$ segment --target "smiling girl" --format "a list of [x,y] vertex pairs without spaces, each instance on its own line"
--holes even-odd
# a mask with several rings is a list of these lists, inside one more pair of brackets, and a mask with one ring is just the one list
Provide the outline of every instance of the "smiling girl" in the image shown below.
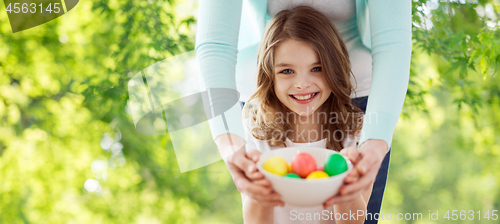
[[[351,81],[352,75],[348,54],[344,43],[329,19],[315,9],[305,6],[300,6],[290,10],[281,11],[270,21],[259,49],[257,75],[257,90],[245,105],[243,112],[246,126],[247,151],[255,149],[263,153],[276,148],[307,145],[339,151],[346,147],[356,150],[356,141],[362,125],[362,111],[351,103],[351,97],[354,88]],[[351,201],[327,207],[302,208],[285,205],[277,207],[260,204],[242,193],[244,219],[246,223],[335,223],[334,216],[314,216],[323,213],[334,214],[355,213],[359,210],[365,211],[368,198],[371,192],[371,188]],[[303,219],[294,219],[293,214],[312,214],[313,220]],[[339,223],[363,223],[364,218],[354,220],[335,220]],[[267,180],[255,180],[255,183],[265,185]]]

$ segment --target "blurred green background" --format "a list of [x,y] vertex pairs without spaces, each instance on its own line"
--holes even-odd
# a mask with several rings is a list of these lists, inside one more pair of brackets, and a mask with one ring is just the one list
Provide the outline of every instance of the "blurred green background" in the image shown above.
[[[82,1],[66,15],[40,26],[13,35],[3,4],[0,15],[0,223],[10,224],[23,223],[242,223],[241,198],[223,161],[192,171],[181,174],[168,136],[148,136],[137,133],[126,109],[128,95],[127,83],[132,76],[150,65],[169,57],[193,50],[198,2],[194,0],[179,1],[137,0]],[[388,182],[382,208],[383,213],[391,213],[394,219],[397,213],[423,213],[423,220],[387,220],[379,223],[500,223],[491,219],[491,210],[500,210],[500,2],[496,0],[458,1],[413,1],[413,53],[409,88],[402,115],[395,131]],[[448,221],[444,217],[446,210],[467,210],[467,220]],[[439,212],[439,221],[428,220],[428,211]],[[471,221],[469,211],[474,209],[475,217]],[[483,217],[489,211],[490,221]],[[481,221],[477,216],[481,210]]]

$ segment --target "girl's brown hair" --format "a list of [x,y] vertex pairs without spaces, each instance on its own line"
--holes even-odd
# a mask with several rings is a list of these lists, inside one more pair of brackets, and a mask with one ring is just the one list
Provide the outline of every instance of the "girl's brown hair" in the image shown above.
[[[328,131],[327,142],[327,148],[339,151],[343,148],[342,141],[346,134],[351,137],[360,132],[362,120],[361,110],[352,104],[350,96],[354,89],[350,80],[352,73],[347,49],[336,29],[326,16],[320,12],[308,6],[299,6],[293,9],[280,11],[270,22],[266,29],[263,40],[260,45],[257,62],[257,89],[247,102],[244,109],[245,117],[250,117],[254,125],[252,135],[256,138],[262,140],[268,140],[271,146],[285,146],[285,140],[289,130],[293,130],[287,117],[282,115],[292,113],[289,109],[279,101],[274,90],[275,75],[274,66],[274,50],[279,44],[288,39],[292,39],[309,44],[318,54],[326,83],[332,91],[328,99],[318,110],[326,112],[326,116],[321,119],[321,125],[325,125]],[[320,134],[324,138],[323,133]]]

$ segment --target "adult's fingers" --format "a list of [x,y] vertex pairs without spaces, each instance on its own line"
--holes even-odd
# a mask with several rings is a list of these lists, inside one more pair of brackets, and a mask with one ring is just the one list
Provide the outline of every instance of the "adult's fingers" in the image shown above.
[[258,162],[259,158],[261,154],[260,151],[254,149],[247,151],[247,158],[251,159],[254,163]]
[[357,181],[361,176],[358,171],[357,169],[352,169],[349,173],[344,180],[344,183],[348,183],[346,184],[352,183]]
[[343,195],[347,195],[356,192],[365,190],[371,186],[371,185],[374,181],[379,170],[375,169],[371,169],[367,174],[361,176],[361,178],[356,182],[346,185],[342,186],[340,189],[340,194]]
[[228,162],[239,168],[242,171],[248,176],[251,176],[252,173],[257,170],[255,163],[246,156],[246,151],[245,147],[242,147],[242,148],[236,151]]
[[249,150],[246,154],[246,157],[252,161],[253,161],[255,168],[256,169],[252,168],[253,171],[251,172],[245,172],[246,176],[251,180],[257,180],[264,179],[264,175],[261,172],[260,173],[256,167],[255,163],[257,163],[259,159],[261,154],[259,151],[255,150],[251,149],[253,150]]
[[341,154],[343,154],[348,157],[351,162],[353,163],[357,163],[361,158],[361,153],[354,147],[345,147],[341,152]]
[[241,193],[245,193],[253,198],[255,198],[259,196],[264,196],[268,197],[272,194],[273,190],[270,186],[265,186],[257,184],[255,184],[249,181],[245,178],[235,178],[234,181],[236,187]]
[[372,152],[364,152],[361,159],[355,166],[355,169],[362,175],[374,169],[378,170],[380,167],[383,160],[383,157],[379,157],[376,153]]
[[227,165],[230,172],[233,178],[233,181],[239,192],[250,194],[248,193],[255,193],[270,194],[272,190],[270,186],[266,187],[252,183],[242,171],[237,167],[232,164],[227,163]]
[[360,146],[360,152],[363,158],[359,162],[356,168],[363,175],[371,169],[374,168],[378,170],[387,152],[388,146],[386,142],[382,140],[372,139],[368,140]]
[[248,179],[253,181],[258,180],[264,179],[264,175],[260,172],[259,171],[255,171],[251,173],[245,173],[245,174]]
[[[361,159],[361,155],[358,150],[354,147],[345,147],[340,153],[348,157],[349,159],[353,164],[356,168],[356,165],[359,161]],[[346,183],[350,183],[356,181],[359,177],[360,175],[357,169],[352,169],[344,180]]]
[[269,180],[265,179],[261,179],[259,180],[253,181],[253,183],[258,185],[266,187],[271,186],[271,184]]
[[[251,160],[255,163],[257,163],[259,159],[261,154],[259,151],[255,150],[250,150],[246,153],[246,157]],[[245,172],[246,176],[251,180],[257,180],[264,179],[264,175],[258,171],[256,170],[252,171],[254,172]]]

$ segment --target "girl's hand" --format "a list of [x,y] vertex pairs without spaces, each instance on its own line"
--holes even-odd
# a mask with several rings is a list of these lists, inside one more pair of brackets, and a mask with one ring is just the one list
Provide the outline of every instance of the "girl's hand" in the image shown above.
[[[267,196],[259,194],[261,192],[254,193],[254,197],[250,196],[252,199],[265,206],[272,206],[270,207],[279,206],[284,206],[284,202],[280,201],[280,195],[273,191],[270,181],[264,177],[262,173],[258,171],[255,165],[258,161],[261,154],[259,151],[251,149],[247,152],[246,156],[252,160],[255,168],[252,172],[246,175],[250,181],[254,184],[261,186],[267,189],[272,189],[271,195]],[[279,202],[274,204],[274,201]],[[268,201],[271,200],[271,202]]]
[[351,180],[357,180],[359,177],[359,173],[357,169],[356,170],[356,165],[361,159],[361,153],[354,147],[348,147],[343,149],[340,153],[341,154],[347,156],[351,162],[352,162],[355,167],[348,175],[344,180],[344,184],[341,188],[341,189],[338,194],[330,198],[323,204],[323,208],[325,209],[330,206],[334,204],[352,200],[353,199],[359,196],[359,192],[358,194],[353,194],[352,196],[340,201],[338,199],[342,189],[346,185],[348,179]]
[[234,150],[232,149],[237,147],[237,150],[229,156],[224,159],[233,179],[234,184],[241,193],[245,194],[255,201],[267,206],[283,206],[284,204],[280,199],[280,195],[273,191],[270,182],[264,178],[264,175],[257,170],[255,163],[258,161],[260,154],[257,150],[252,150],[247,154],[243,139],[242,138],[232,134],[218,136],[215,140],[222,155],[225,152]]
[[343,149],[351,161],[354,165],[354,168],[344,180],[344,184],[340,189],[339,194],[331,198],[326,203],[330,205],[349,201],[356,197],[361,193],[367,203],[370,195],[364,192],[370,192],[383,160],[388,150],[388,146],[386,142],[382,140],[377,140],[371,139],[364,142],[358,151],[356,148],[350,147]]

